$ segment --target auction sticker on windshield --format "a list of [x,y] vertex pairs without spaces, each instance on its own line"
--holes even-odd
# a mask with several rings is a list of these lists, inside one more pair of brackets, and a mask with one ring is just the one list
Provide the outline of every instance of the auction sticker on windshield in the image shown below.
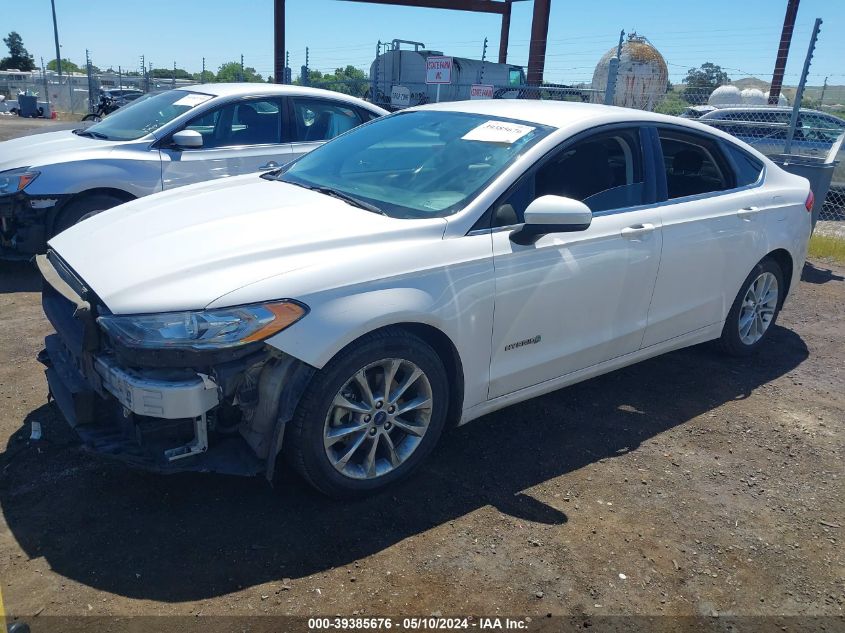
[[535,129],[535,127],[519,124],[507,122],[491,120],[486,122],[471,130],[462,137],[463,140],[480,141],[484,142],[508,144],[513,143]]
[[183,106],[194,107],[199,105],[212,98],[211,95],[208,95],[196,93],[190,93],[185,96],[177,100],[173,105],[176,106]]

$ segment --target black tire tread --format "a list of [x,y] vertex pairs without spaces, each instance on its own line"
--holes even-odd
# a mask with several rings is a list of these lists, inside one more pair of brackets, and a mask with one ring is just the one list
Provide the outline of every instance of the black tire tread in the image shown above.
[[[772,258],[767,256],[755,265],[743,282],[734,301],[731,306],[724,324],[721,336],[714,342],[717,348],[724,354],[736,357],[744,357],[756,353],[764,342],[768,339],[778,317],[783,300],[784,285],[783,272],[778,263]],[[764,272],[770,272],[774,274],[778,282],[778,303],[770,325],[760,340],[750,346],[742,343],[739,339],[738,334],[734,327],[738,319],[740,306],[750,283]]]
[[113,195],[102,193],[95,193],[79,198],[68,203],[66,207],[62,209],[55,223],[53,234],[54,236],[79,222],[83,216],[92,211],[99,210],[105,210],[126,202],[126,200]]

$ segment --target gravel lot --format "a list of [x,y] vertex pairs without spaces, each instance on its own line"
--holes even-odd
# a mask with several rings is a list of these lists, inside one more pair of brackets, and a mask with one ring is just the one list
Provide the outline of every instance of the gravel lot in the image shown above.
[[[845,610],[845,490],[842,467],[845,413],[845,269],[817,261],[809,264],[768,345],[757,358],[739,361],[722,357],[706,346],[676,352],[493,414],[445,435],[437,452],[416,477],[380,496],[356,503],[337,503],[318,497],[292,476],[275,491],[263,481],[207,475],[153,476],[78,453],[73,433],[46,402],[46,383],[35,357],[50,327],[40,310],[37,276],[29,263],[0,263],[0,509],[0,584],[7,613],[23,617],[150,614],[211,615],[310,614],[380,615],[531,614],[836,615]],[[0,139],[32,129],[0,119]],[[29,440],[31,422],[43,425],[43,440]]]

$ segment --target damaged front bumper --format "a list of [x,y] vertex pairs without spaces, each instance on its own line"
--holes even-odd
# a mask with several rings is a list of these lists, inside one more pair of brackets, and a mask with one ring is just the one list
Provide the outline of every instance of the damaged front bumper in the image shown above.
[[0,259],[13,260],[30,259],[34,254],[44,252],[48,235],[57,214],[69,196],[31,196],[24,192],[19,192],[15,194],[0,196]]
[[96,325],[97,301],[93,295],[62,261],[52,253],[35,259],[43,277],[42,308],[57,332],[47,337],[39,360],[45,364],[50,394],[68,423],[75,429],[87,451],[118,459],[134,466],[163,473],[197,471],[244,475],[266,474],[271,479],[284,434],[284,430],[314,369],[267,346],[246,356],[204,367],[130,366],[112,350]]

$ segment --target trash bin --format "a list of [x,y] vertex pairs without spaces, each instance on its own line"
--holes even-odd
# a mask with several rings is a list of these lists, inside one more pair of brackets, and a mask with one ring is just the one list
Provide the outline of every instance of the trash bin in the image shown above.
[[18,114],[22,117],[37,117],[38,115],[37,96],[19,95],[18,98],[19,109]]
[[768,157],[787,172],[806,178],[810,182],[810,187],[814,194],[815,200],[812,212],[812,226],[815,226],[829,190],[834,171],[839,161],[828,161],[824,158],[790,154],[776,154]]

